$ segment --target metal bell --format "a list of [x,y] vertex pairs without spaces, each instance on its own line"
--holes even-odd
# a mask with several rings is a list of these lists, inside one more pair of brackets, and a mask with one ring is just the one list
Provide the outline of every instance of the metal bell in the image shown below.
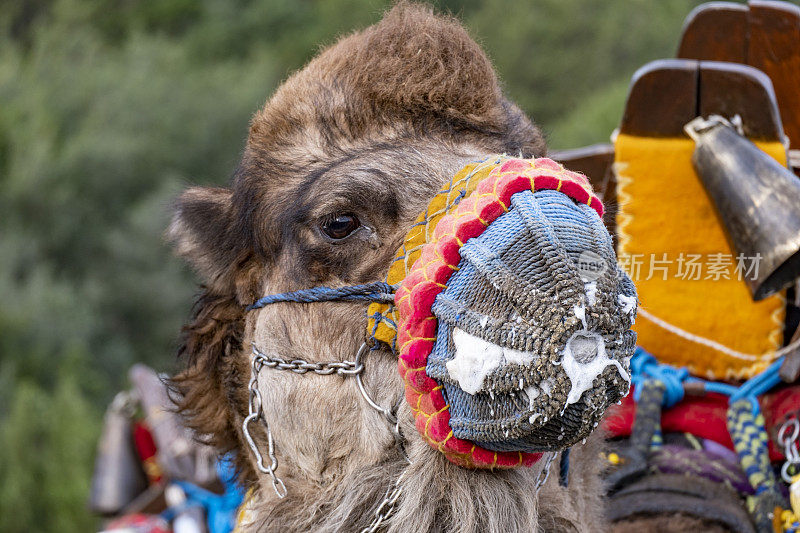
[[134,446],[130,416],[132,408],[129,394],[124,392],[118,394],[106,412],[103,430],[99,443],[92,483],[89,504],[90,509],[98,514],[109,515],[117,514],[147,487],[147,481]]
[[800,180],[787,168],[781,165],[736,130],[732,123],[721,117],[712,115],[709,119],[697,118],[686,125],[685,132],[697,143],[692,158],[694,167],[715,207],[733,250],[738,255],[757,262],[757,272],[745,278],[753,299],[758,301],[788,286],[800,276]]

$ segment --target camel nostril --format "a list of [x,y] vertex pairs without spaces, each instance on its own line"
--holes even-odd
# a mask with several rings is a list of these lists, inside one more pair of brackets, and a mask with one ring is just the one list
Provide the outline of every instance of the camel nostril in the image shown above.
[[567,405],[578,402],[583,393],[591,388],[595,379],[604,371],[606,367],[611,365],[615,366],[624,381],[630,382],[630,376],[620,361],[609,357],[604,339],[598,334],[587,330],[581,330],[574,333],[567,342],[561,360],[560,364],[570,381],[571,387],[566,401]]
[[575,359],[578,363],[585,364],[590,362],[596,358],[599,351],[598,347],[599,337],[595,336],[592,336],[578,332],[568,341],[569,348]]

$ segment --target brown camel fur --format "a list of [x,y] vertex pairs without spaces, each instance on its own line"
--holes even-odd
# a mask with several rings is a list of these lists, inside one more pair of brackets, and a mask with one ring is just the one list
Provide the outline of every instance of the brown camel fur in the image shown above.
[[[377,24],[340,40],[287,80],[252,119],[247,145],[229,188],[190,188],[179,198],[169,234],[179,253],[193,264],[205,283],[191,322],[185,328],[181,353],[187,367],[174,381],[180,408],[190,425],[221,451],[235,451],[243,479],[257,488],[250,505],[255,515],[253,531],[357,531],[371,522],[373,511],[406,464],[396,449],[386,421],[363,401],[352,378],[263,370],[259,376],[265,415],[274,435],[281,476],[289,490],[286,499],[277,499],[267,475],[258,474],[240,428],[246,414],[251,342],[265,352],[288,360],[331,361],[351,360],[365,336],[364,303],[277,304],[246,314],[244,307],[262,295],[321,285],[332,286],[384,280],[390,261],[415,217],[448,178],[470,161],[498,152],[533,158],[546,154],[542,134],[502,92],[489,59],[455,19],[435,15],[427,8],[401,2]],[[559,486],[556,460],[548,481],[538,494],[532,489],[545,461],[527,470],[473,471],[456,467],[422,441],[414,428],[410,411],[404,402],[399,413],[410,457],[397,510],[387,531],[430,532],[603,531],[599,434],[572,449],[569,488]],[[377,402],[385,406],[398,405],[404,392],[393,355],[387,350],[370,353],[363,380]],[[341,241],[327,238],[319,227],[340,214],[356,215],[361,226]],[[266,449],[264,432],[255,435],[262,449]]]

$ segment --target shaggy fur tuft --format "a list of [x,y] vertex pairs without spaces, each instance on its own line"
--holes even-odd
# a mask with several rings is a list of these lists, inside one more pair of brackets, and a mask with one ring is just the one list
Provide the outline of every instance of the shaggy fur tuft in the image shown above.
[[532,489],[544,466],[544,460],[531,469],[509,470],[497,472],[456,468],[440,454],[431,454],[427,444],[418,442],[411,451],[411,467],[397,455],[387,462],[356,469],[333,484],[314,492],[289,493],[286,499],[276,501],[266,494],[270,511],[261,515],[252,526],[253,531],[314,531],[320,533],[359,531],[370,524],[376,509],[395,479],[404,471],[402,482],[403,491],[396,513],[388,522],[387,531],[391,533],[426,532],[491,533],[553,531],[602,531],[606,529],[600,498],[587,498],[587,490],[599,494],[602,489],[599,479],[600,455],[603,437],[594,435],[584,446],[576,448],[572,459],[580,466],[571,471],[569,488],[560,487],[558,480],[558,458],[551,465],[549,479],[538,494]]
[[[187,425],[195,431],[199,438],[223,453],[240,450],[241,445],[240,429],[235,422],[247,415],[241,408],[247,403],[247,381],[249,377],[249,369],[241,364],[242,339],[244,328],[243,310],[237,301],[229,296],[216,296],[206,290],[196,303],[191,323],[183,327],[183,337],[179,352],[187,367],[170,381],[173,398]],[[254,481],[255,477],[252,466],[243,454],[236,453],[236,465],[245,480]]]
[[538,133],[519,109],[503,97],[491,63],[482,50],[455,19],[434,15],[429,7],[401,2],[377,24],[343,39],[326,50],[282,85],[265,108],[253,118],[249,142],[253,145],[281,147],[290,146],[297,135],[307,135],[312,132],[302,131],[310,115],[318,119],[316,131],[322,144],[335,147],[373,132],[376,127],[391,127],[399,121],[419,132],[435,131],[441,135],[477,135],[484,139],[494,137],[503,142],[505,152],[534,151],[542,153],[545,146]]

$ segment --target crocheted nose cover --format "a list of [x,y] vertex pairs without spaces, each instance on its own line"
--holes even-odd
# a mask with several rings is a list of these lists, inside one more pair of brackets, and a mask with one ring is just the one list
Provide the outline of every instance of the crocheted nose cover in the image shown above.
[[464,168],[431,202],[407,236],[386,281],[400,284],[393,306],[371,305],[371,334],[399,349],[399,369],[420,435],[453,462],[466,467],[499,468],[533,464],[543,452],[563,449],[586,437],[597,426],[606,408],[628,392],[630,365],[636,338],[631,329],[637,303],[633,283],[617,266],[611,238],[601,222],[603,207],[584,176],[567,170],[549,159],[524,160],[494,157]]

